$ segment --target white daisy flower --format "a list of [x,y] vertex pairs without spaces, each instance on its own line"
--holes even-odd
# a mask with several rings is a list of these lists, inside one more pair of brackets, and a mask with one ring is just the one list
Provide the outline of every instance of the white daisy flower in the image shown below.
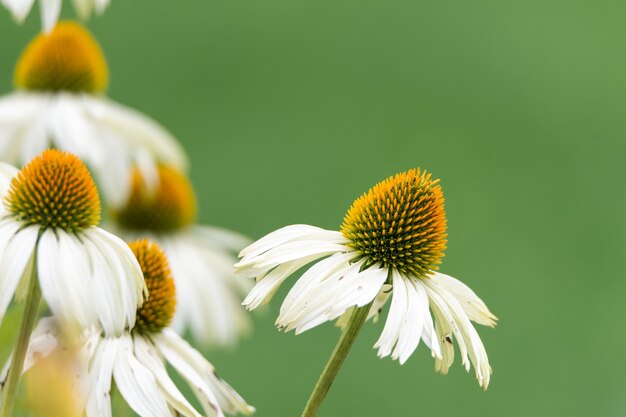
[[158,243],[166,252],[176,284],[179,302],[172,326],[180,334],[189,331],[197,342],[206,345],[228,346],[236,343],[240,335],[251,329],[250,316],[240,304],[251,287],[250,282],[234,274],[233,265],[236,261],[236,253],[252,242],[238,233],[215,227],[194,224],[196,216],[196,199],[192,185],[185,175],[173,167],[160,165],[158,169],[158,187],[152,191],[147,189],[136,169],[128,203],[124,207],[110,212],[116,224],[112,227],[116,234],[130,241],[142,238],[148,238]]
[[[42,29],[45,32],[50,32],[58,21],[61,10],[62,0],[39,0]],[[72,2],[77,13],[84,20],[88,19],[95,11],[98,15],[102,14],[109,4],[111,0],[73,0]],[[0,0],[0,3],[7,8],[19,24],[23,23],[33,7],[35,0]]]
[[100,203],[95,185],[85,165],[74,155],[54,150],[47,150],[30,162],[20,171],[9,165],[0,163],[0,279],[0,321],[14,296],[19,301],[24,298],[34,268],[42,294],[52,312],[61,322],[86,327],[99,323],[107,334],[119,334],[127,327],[134,325],[136,307],[142,303],[147,290],[137,261],[124,241],[96,226],[100,220]]
[[[151,297],[137,311],[136,327],[118,337],[106,337],[97,329],[85,333],[77,355],[81,365],[77,367],[76,384],[87,417],[108,417],[112,415],[110,394],[113,381],[117,389],[130,407],[141,417],[170,417],[180,415],[189,417],[212,416],[241,413],[247,415],[256,411],[235,390],[217,375],[213,366],[198,352],[168,327],[172,319],[176,304],[175,288],[164,252],[154,243],[143,240],[130,244],[141,265]],[[25,363],[25,371],[39,359],[56,350],[63,342],[54,321],[42,321],[33,335]],[[168,374],[166,362],[189,384],[203,409],[203,414],[197,411],[179,390]]]
[[17,65],[15,75],[16,91],[0,98],[0,160],[16,165],[22,165],[47,148],[54,148],[74,153],[90,167],[108,203],[115,206],[124,204],[130,191],[133,168],[138,166],[147,184],[156,187],[156,165],[161,161],[185,171],[187,164],[186,155],[174,137],[164,128],[148,117],[108,99],[103,93],[108,83],[108,72],[105,58],[95,39],[79,24],[72,22],[62,22],[49,34],[41,34],[25,49]]
[[446,373],[453,360],[453,340],[457,342],[465,369],[473,364],[479,384],[484,388],[488,386],[491,373],[486,351],[471,321],[493,327],[497,320],[471,289],[458,280],[435,271],[443,256],[446,243],[446,223],[443,194],[437,180],[432,180],[431,175],[417,169],[393,176],[378,184],[356,200],[346,215],[340,231],[332,231],[306,225],[287,226],[267,235],[242,251],[240,262],[235,266],[241,274],[256,278],[256,284],[244,302],[250,310],[268,302],[279,286],[291,275],[308,264],[324,258],[305,271],[286,296],[276,323],[279,328],[300,333],[327,321],[339,318],[348,311],[360,307],[371,308],[370,316],[376,314],[384,302],[386,293],[391,292],[392,301],[384,329],[375,346],[380,357],[390,356],[403,364],[423,340],[433,354],[438,372]]

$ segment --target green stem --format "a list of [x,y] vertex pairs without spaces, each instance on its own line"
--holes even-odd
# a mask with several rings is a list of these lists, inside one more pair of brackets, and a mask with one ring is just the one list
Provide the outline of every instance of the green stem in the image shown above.
[[302,414],[302,417],[315,417],[332,384],[338,373],[361,329],[367,318],[372,303],[354,310],[332,354],[319,378],[317,383],[308,401]]
[[19,381],[23,370],[24,360],[28,349],[30,338],[36,319],[41,296],[36,269],[36,263],[33,259],[32,271],[28,285],[28,289],[23,316],[18,336],[16,348],[13,354],[7,378],[3,387],[0,407],[0,417],[10,417],[14,404]]

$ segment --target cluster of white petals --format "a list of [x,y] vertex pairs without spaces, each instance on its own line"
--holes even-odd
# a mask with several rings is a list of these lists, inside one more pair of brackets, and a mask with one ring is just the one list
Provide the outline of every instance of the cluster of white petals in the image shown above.
[[486,389],[489,383],[491,370],[485,349],[471,321],[490,326],[495,325],[496,319],[471,289],[456,279],[433,271],[426,277],[419,277],[377,264],[368,264],[366,258],[350,246],[348,240],[339,232],[306,225],[292,225],[280,229],[265,236],[242,251],[240,262],[235,266],[241,275],[256,278],[256,284],[244,302],[248,308],[253,309],[269,301],[280,285],[290,276],[310,263],[318,261],[305,271],[289,291],[281,306],[277,326],[288,331],[293,329],[299,333],[351,312],[354,307],[362,307],[373,303],[369,316],[376,315],[391,291],[391,305],[382,334],[375,345],[380,357],[390,356],[403,364],[422,341],[430,349],[438,370],[445,373],[452,364],[454,355],[453,343],[456,339],[464,367],[469,371],[471,363],[474,367],[479,384]]

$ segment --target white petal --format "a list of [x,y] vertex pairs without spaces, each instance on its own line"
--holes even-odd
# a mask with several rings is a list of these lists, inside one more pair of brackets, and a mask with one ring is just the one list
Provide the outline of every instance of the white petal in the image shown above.
[[92,285],[89,272],[88,255],[83,246],[76,237],[61,230],[57,230],[58,238],[54,231],[49,229],[41,234],[37,249],[37,267],[42,293],[51,310],[64,324],[75,325],[85,328],[97,323],[96,310],[93,299],[98,296],[92,292]]
[[406,286],[404,280],[398,271],[394,269],[392,272],[392,283],[393,287],[392,298],[390,309],[386,322],[380,337],[373,347],[378,349],[378,356],[382,358],[390,355],[399,338],[401,328],[403,324],[408,305]]
[[15,293],[19,283],[26,274],[27,270],[27,265],[32,259],[38,234],[38,230],[33,227],[28,227],[18,232],[19,227],[19,223],[10,221],[0,223],[0,322]]
[[132,341],[129,335],[119,338],[118,354],[113,369],[114,380],[120,392],[128,404],[136,413],[143,417],[170,417],[172,416],[167,403],[160,393],[155,377],[151,371],[141,363],[137,359],[134,355]]
[[[436,293],[447,306],[452,317],[451,328],[457,328],[455,335],[460,346],[464,343],[471,362],[475,369],[476,376],[481,387],[486,389],[489,383],[491,371],[485,349],[480,338],[458,300],[444,288],[440,286],[434,280],[424,280],[426,287],[430,289],[429,296],[432,300],[436,298],[431,293]],[[465,358],[466,369],[470,369]]]
[[42,27],[44,32],[48,33],[53,29],[57,22],[58,18],[60,14],[61,6],[61,0],[39,0],[40,3]]
[[142,336],[134,336],[135,355],[140,362],[153,373],[161,390],[166,397],[169,404],[181,414],[188,417],[202,417],[186,399],[176,386],[169,376],[161,358],[152,343]]
[[18,23],[22,24],[29,13],[33,5],[34,0],[2,0],[2,4],[10,11],[15,19]]
[[296,225],[287,226],[277,230],[265,236],[241,251],[240,256],[244,258],[240,263],[244,264],[248,263],[248,259],[254,258],[271,249],[291,241],[304,240],[314,240],[323,241],[329,243],[346,243],[349,241],[339,232],[326,230],[318,227],[300,224]]
[[496,323],[497,319],[489,310],[483,301],[464,283],[450,276],[440,273],[434,272],[431,278],[442,286],[458,299],[464,310],[471,320],[483,325],[494,327]]
[[319,284],[314,288],[309,289],[302,297],[302,304],[294,306],[295,311],[288,315],[291,319],[286,322],[276,322],[281,327],[285,327],[287,331],[295,328],[297,335],[329,320],[333,320],[341,315],[349,308],[353,306],[361,307],[367,305],[376,297],[387,277],[387,269],[381,269],[375,265],[361,271],[363,266],[362,262],[357,262],[345,270],[341,270]]
[[98,343],[95,347],[92,363],[89,370],[92,382],[89,391],[86,408],[86,413],[87,417],[112,417],[111,404],[111,383],[113,375],[114,364],[117,359],[118,351],[118,339],[113,338],[109,339],[98,339]]
[[[238,413],[251,414],[255,408],[247,404],[239,394],[216,374],[213,366],[198,352],[182,339],[169,329],[165,329],[159,334],[155,335],[155,343],[157,347],[167,360],[181,375],[190,385],[200,391],[203,395],[199,397],[199,400],[210,407],[204,407],[208,415],[215,411],[218,415],[222,415],[221,409],[231,414]],[[219,404],[215,404],[213,399],[216,399]]]
[[[100,228],[90,228],[86,233],[91,241],[96,244],[108,262],[110,268],[117,273],[111,278],[119,280],[117,287],[119,290],[118,296],[121,296],[124,307],[123,312],[125,316],[125,322],[128,327],[133,328],[135,321],[135,315],[137,307],[141,305],[147,295],[147,289],[140,265],[127,244],[122,240],[116,236]],[[116,294],[111,294],[112,298]]]
[[271,298],[284,281],[295,272],[307,264],[317,259],[317,255],[310,256],[280,265],[264,275],[258,277],[257,282],[243,302],[242,304],[250,310],[254,309],[263,304],[269,302]]
[[404,364],[410,355],[414,352],[418,345],[421,338],[425,320],[424,313],[429,316],[428,307],[428,299],[422,285],[415,286],[413,280],[404,276],[404,280],[407,296],[407,310],[402,324],[400,328],[398,341],[391,358],[399,360],[400,364]]

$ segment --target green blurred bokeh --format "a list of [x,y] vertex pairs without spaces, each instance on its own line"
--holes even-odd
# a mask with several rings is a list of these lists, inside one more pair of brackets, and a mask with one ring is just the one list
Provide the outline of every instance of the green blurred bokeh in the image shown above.
[[[384,177],[419,165],[442,179],[449,223],[449,248],[441,270],[468,283],[501,319],[496,329],[479,328],[494,370],[491,387],[484,393],[457,361],[448,376],[435,375],[430,355],[422,345],[405,366],[377,358],[372,346],[381,331],[383,322],[365,327],[319,416],[626,416],[626,306],[626,268],[624,264],[626,151],[626,4],[621,1],[495,1],[343,0],[181,1],[114,0],[107,13],[88,22],[108,56],[112,74],[109,96],[155,117],[178,136],[191,156],[193,179],[199,195],[202,221],[242,231],[256,238],[285,224],[304,223],[336,229],[352,200]],[[222,375],[258,408],[258,417],[297,417],[339,334],[330,324],[298,336],[279,333],[272,325],[286,288],[282,289],[265,312],[257,314],[255,333],[234,350],[205,352]],[[13,66],[20,50],[40,28],[37,13],[17,27],[4,9],[0,13],[0,91],[10,92]],[[66,0],[64,15],[75,16]],[[5,329],[2,348],[9,348]]]

